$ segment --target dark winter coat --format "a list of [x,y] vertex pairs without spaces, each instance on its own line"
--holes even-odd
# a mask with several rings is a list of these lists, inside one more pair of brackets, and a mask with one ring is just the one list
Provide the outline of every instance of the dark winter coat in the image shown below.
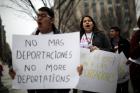
[[[102,50],[109,51],[111,50],[111,45],[107,36],[101,31],[100,31],[93,32],[94,35],[92,39],[92,44],[93,46],[97,46],[98,48]],[[80,41],[82,37],[82,36],[86,34],[85,33],[81,33],[80,31]]]

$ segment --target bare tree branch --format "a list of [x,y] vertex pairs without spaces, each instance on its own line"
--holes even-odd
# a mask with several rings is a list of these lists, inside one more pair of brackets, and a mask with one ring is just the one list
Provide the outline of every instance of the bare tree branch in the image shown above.
[[29,3],[31,7],[34,11],[37,15],[37,12],[34,6],[30,0],[28,0]]
[[52,0],[48,0],[48,5],[52,7],[50,1]]
[[62,0],[61,1],[60,3],[60,0],[59,1],[59,3],[57,7],[56,5],[56,9],[60,9],[60,5],[61,6],[67,1],[65,0],[62,1]]
[[[64,22],[65,25],[64,30],[65,33],[65,27],[67,26],[68,22],[69,20],[70,22],[70,19],[73,14],[73,13],[80,1],[80,0],[75,4],[76,5],[72,7],[72,5],[70,9],[69,7],[69,12],[68,10],[66,17],[67,15],[67,18]],[[74,2],[70,3],[73,5]]]
[[44,0],[40,0],[43,2],[44,6],[47,6],[47,2],[44,1]]
[[6,5],[0,5],[0,7],[8,8],[13,10],[16,11],[23,13],[29,16],[35,20],[36,22],[36,19],[31,12],[25,10],[19,9]]

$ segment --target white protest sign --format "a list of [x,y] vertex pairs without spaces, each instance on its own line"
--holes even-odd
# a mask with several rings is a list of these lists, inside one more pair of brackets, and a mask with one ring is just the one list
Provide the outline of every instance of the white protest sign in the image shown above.
[[116,91],[117,82],[118,72],[118,62],[115,61],[117,61],[116,54],[113,53],[100,50],[96,50],[92,52],[87,51],[89,50],[83,49],[81,47],[81,54],[80,52],[81,56],[80,55],[81,59],[81,64],[83,64],[83,69],[84,69],[81,77],[79,81],[79,83],[77,87],[78,89],[83,90],[96,92],[107,93],[115,93]]
[[119,59],[118,64],[119,62],[118,67],[118,83],[122,83],[127,81],[128,79],[129,81],[129,65],[126,64],[127,60],[127,59],[123,52],[121,52],[121,53],[117,55]]
[[80,59],[80,55],[79,38],[79,34],[80,33],[77,32],[73,33],[62,34],[52,35],[40,35],[36,36],[34,35],[30,36],[14,35],[13,38],[12,54],[13,62],[13,67],[16,72],[16,76],[14,80],[13,81],[13,88],[20,89],[56,89],[75,88],[78,82],[79,78],[79,76],[77,72],[77,65],[79,65]]

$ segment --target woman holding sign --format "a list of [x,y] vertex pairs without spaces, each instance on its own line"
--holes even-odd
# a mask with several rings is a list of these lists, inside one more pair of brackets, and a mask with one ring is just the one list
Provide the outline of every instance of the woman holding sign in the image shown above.
[[81,21],[80,24],[80,30],[81,28],[80,33],[80,46],[83,48],[89,48],[91,52],[92,51],[96,49],[107,50],[108,52],[111,48],[111,46],[109,40],[105,34],[104,35],[103,31],[98,30],[98,29],[95,22],[92,18],[93,17],[88,16],[84,16]]
[[[88,16],[84,16],[81,21],[80,24],[80,30],[81,28],[80,33],[80,47],[82,48],[86,48],[90,49],[90,53],[91,52],[98,49],[109,51],[110,51],[111,47],[111,45],[108,38],[107,37],[103,32],[98,29],[95,22],[92,18],[93,17]],[[79,75],[80,74],[82,74],[83,68],[83,67],[81,64],[78,68]],[[94,92],[84,91],[82,92],[85,93],[92,93]]]

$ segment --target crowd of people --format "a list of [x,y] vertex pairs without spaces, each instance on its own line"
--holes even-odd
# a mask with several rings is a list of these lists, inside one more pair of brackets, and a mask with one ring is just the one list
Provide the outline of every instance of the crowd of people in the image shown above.
[[[90,49],[90,52],[92,52],[95,50],[101,50],[113,52],[118,54],[122,52],[123,52],[128,60],[129,61],[125,64],[130,66],[130,79],[128,79],[124,82],[118,83],[117,85],[117,89],[116,93],[129,93],[128,89],[129,83],[128,85],[129,80],[131,80],[134,92],[135,93],[140,93],[140,85],[139,87],[140,81],[140,30],[136,31],[132,37],[130,41],[129,41],[121,36],[121,29],[117,26],[110,27],[109,36],[99,29],[96,24],[94,20],[91,16],[85,15],[87,16],[83,16],[80,23],[80,47]],[[53,10],[47,7],[41,7],[38,12],[37,19],[38,28],[34,33],[33,31],[32,35],[43,35],[56,34],[60,34],[60,31],[55,27],[54,22],[54,14]],[[32,90],[28,90],[28,93],[69,93],[70,89],[34,89]],[[9,73],[13,80],[15,78],[16,72],[12,69],[12,65],[11,64],[9,71]],[[77,67],[77,71],[81,76],[83,69],[84,65],[81,65]],[[137,23],[138,27],[140,28],[140,17]],[[82,92],[85,93],[94,93],[96,92],[84,91]]]

